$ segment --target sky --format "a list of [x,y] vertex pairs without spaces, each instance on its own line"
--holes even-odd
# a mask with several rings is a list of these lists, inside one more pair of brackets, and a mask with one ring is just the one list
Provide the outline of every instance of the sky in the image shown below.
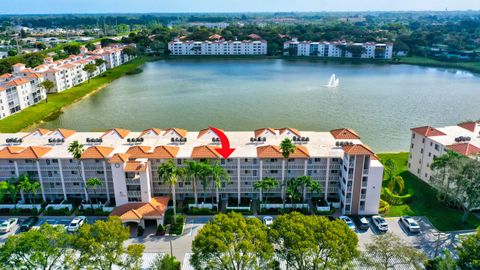
[[0,0],[0,2],[5,2],[0,10],[0,14],[41,14],[64,13],[119,13],[182,12],[229,12],[296,11],[384,11],[437,10],[470,10],[480,10],[480,0],[14,0]]

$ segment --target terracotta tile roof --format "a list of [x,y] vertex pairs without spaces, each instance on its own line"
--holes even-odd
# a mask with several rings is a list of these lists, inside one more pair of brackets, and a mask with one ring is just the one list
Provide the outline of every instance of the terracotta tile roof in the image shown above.
[[273,134],[277,134],[276,133],[275,129],[271,128],[262,128],[260,129],[256,129],[254,132],[254,134],[256,138],[261,137],[264,133],[265,131],[269,131],[273,133]]
[[376,155],[375,154],[368,146],[361,144],[355,144],[353,145],[349,145],[343,146],[343,150],[346,154],[351,155],[369,155],[375,159],[377,159]]
[[0,91],[5,91],[6,89],[0,86]]
[[149,154],[148,153],[151,148],[152,147],[146,146],[133,146],[129,148],[126,153],[129,154],[131,158],[147,158]]
[[71,130],[59,128],[57,128],[56,131],[57,131],[64,137],[62,138],[67,138],[71,136],[77,132],[75,130]]
[[462,123],[458,124],[458,126],[468,130],[472,132],[475,132],[475,130],[477,126],[478,122],[469,122],[465,123]]
[[469,156],[476,155],[480,154],[480,148],[477,147],[469,143],[458,143],[460,144],[455,144],[446,146],[447,148],[460,154],[465,156]]
[[98,146],[94,146],[87,148],[83,153],[80,159],[104,159],[108,157],[114,149],[113,147]]
[[155,133],[156,135],[160,135],[161,133],[161,129],[155,128],[150,128],[145,130],[140,134],[140,138],[141,137],[145,135],[151,131]]
[[220,158],[220,156],[213,146],[196,146],[198,147],[194,147],[192,151],[191,158],[196,159],[200,159],[204,158],[215,159]]
[[153,152],[149,154],[149,158],[156,159],[171,159],[176,158],[177,155],[179,151],[179,147],[171,146],[157,146],[153,151]]
[[[211,130],[211,128],[208,128],[200,130],[198,135],[197,138],[200,138],[206,134]],[[221,129],[218,129],[223,132],[225,132]]]
[[446,135],[446,134],[437,129],[434,128],[429,126],[425,126],[421,127],[413,128],[410,130],[418,134],[422,135],[426,137],[437,136],[441,136]]
[[110,216],[119,216],[123,221],[134,220],[140,221],[142,219],[146,217],[160,217],[164,215],[167,208],[170,197],[166,196],[156,197],[152,198],[150,202],[142,203],[128,203],[117,207],[111,212]]
[[17,78],[19,79],[15,79],[11,81],[4,83],[4,85],[8,87],[17,86],[29,83],[29,81],[27,79],[23,78]]
[[45,77],[41,74],[37,73],[32,73],[28,75],[27,74],[27,78],[33,79]]
[[130,132],[130,130],[123,129],[119,128],[114,128],[112,129],[111,129],[105,132],[101,137],[102,138],[107,135],[113,131],[115,131],[123,140]]
[[338,129],[335,129],[330,131],[330,132],[335,139],[360,139],[360,136],[354,131],[350,129],[346,128],[342,128]]
[[[278,146],[266,145],[268,146],[261,146],[257,147],[257,154],[258,158],[283,158],[282,151],[281,153],[281,148]],[[308,151],[306,147],[302,146],[296,146],[296,148],[293,153],[291,153],[289,157],[292,158],[307,158],[310,156]]]
[[117,153],[112,156],[112,158],[110,158],[108,162],[111,163],[124,163],[128,161],[130,156],[130,154],[124,153]]
[[51,131],[47,129],[39,128],[36,129],[36,130],[31,133],[32,134],[36,132],[37,132],[43,136],[49,134]]
[[143,162],[133,161],[127,161],[125,165],[124,170],[126,172],[145,172],[147,168],[147,167]]
[[170,131],[174,131],[176,133],[181,137],[183,138],[184,137],[187,135],[187,131],[183,129],[177,128],[169,128],[165,131],[164,135],[169,133]]
[[9,73],[4,73],[6,74],[0,75],[0,79],[4,79],[11,78],[13,75]]
[[12,158],[21,159],[37,159],[42,157],[49,152],[52,148],[50,147],[46,147],[30,146],[32,147],[28,147],[22,151],[13,156]]
[[7,159],[14,158],[15,154],[16,155],[25,149],[24,147],[19,147],[7,146],[9,147],[4,147],[4,148],[0,150],[0,159]]
[[258,158],[283,158],[281,151],[279,146],[266,145],[268,146],[261,146],[257,147],[257,154]]
[[301,136],[301,135],[300,131],[294,128],[282,128],[278,129],[280,133],[280,135],[283,135],[285,132],[290,131],[290,132],[295,134],[297,136]]
[[14,67],[21,67],[26,65],[22,63],[17,63],[11,66]]

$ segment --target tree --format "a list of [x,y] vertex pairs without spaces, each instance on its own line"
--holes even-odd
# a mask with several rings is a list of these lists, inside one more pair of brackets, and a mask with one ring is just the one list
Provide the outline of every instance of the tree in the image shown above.
[[458,259],[458,266],[463,270],[469,270],[480,269],[480,227],[478,227],[475,233],[468,235],[464,236],[460,243],[461,244],[457,247]]
[[182,169],[177,167],[172,160],[168,160],[167,162],[161,164],[158,168],[157,172],[159,177],[162,181],[163,184],[167,183],[169,184],[172,196],[173,202],[174,217],[173,222],[175,225],[176,221],[176,196],[175,187],[177,183],[179,178],[183,176],[186,172]]
[[94,64],[88,64],[84,66],[83,71],[87,72],[88,74],[88,82],[90,82],[90,80],[93,74],[97,69],[97,66]]
[[459,159],[457,166],[458,166],[457,172],[455,173],[456,177],[454,179],[454,186],[457,188],[453,197],[459,206],[460,206],[464,209],[464,213],[461,220],[462,223],[466,223],[470,212],[473,209],[480,206],[480,160],[469,158],[464,157],[464,158]]
[[194,161],[187,161],[186,171],[186,175],[189,177],[192,182],[192,184],[194,195],[195,206],[198,207],[198,200],[197,185],[197,181],[200,177],[203,172],[203,163],[198,162]]
[[157,255],[155,259],[150,266],[150,270],[180,270],[181,266],[181,263],[173,256],[168,255],[170,254],[166,254],[162,256],[161,255]]
[[[96,191],[97,187],[102,185],[102,181],[98,178],[94,178],[89,178],[86,182],[86,186],[87,190],[89,188],[93,189],[95,198],[96,196]],[[91,197],[90,200],[91,208],[93,211],[93,205]],[[97,203],[98,205],[98,200],[96,197]]]
[[123,53],[129,56],[133,56],[137,55],[137,52],[135,48],[131,47],[126,47],[123,49]]
[[7,52],[9,57],[15,56],[19,53],[15,50],[10,50]]
[[55,85],[52,81],[48,80],[45,80],[39,85],[44,88],[46,92],[45,95],[46,93],[46,103],[48,103],[48,94],[55,86]]
[[0,265],[7,269],[30,269],[34,270],[39,269],[45,270],[50,269],[57,269],[59,265],[64,265],[68,267],[68,263],[73,253],[69,247],[71,237],[62,226],[52,226],[46,223],[38,229],[32,230],[19,234],[13,235],[8,237],[4,245],[0,249]]
[[70,55],[76,55],[80,54],[80,45],[76,44],[69,44],[65,46],[64,45],[63,50],[64,52]]
[[318,216],[306,216],[296,212],[277,217],[272,226],[269,232],[270,238],[275,248],[276,253],[279,258],[286,262],[288,269],[300,270],[309,269],[351,269],[351,261],[358,256],[358,239],[355,233],[339,220],[331,221],[324,217]]
[[220,166],[218,161],[215,161],[215,162],[211,164],[211,169],[210,171],[212,179],[216,189],[216,202],[218,205],[219,201],[219,191],[222,187],[223,184],[227,184],[231,183],[231,180],[229,175],[225,169],[221,166]]
[[102,59],[95,59],[95,64],[97,67],[102,65],[106,63],[106,61]]
[[[68,152],[72,155],[73,159],[75,159],[77,163],[77,169],[82,180],[83,182],[83,177],[81,168],[80,159],[84,151],[83,147],[82,143],[81,145],[78,141],[74,141],[70,143],[67,149]],[[85,199],[88,200],[88,195],[86,188],[86,183],[84,183]]]
[[142,256],[145,246],[142,244],[131,244],[125,247],[124,242],[129,238],[130,234],[129,228],[123,226],[119,217],[109,217],[108,221],[97,221],[93,224],[84,224],[73,237],[71,242],[73,247],[78,253],[78,259],[74,262],[82,269],[111,269],[115,265],[122,269],[140,269]]
[[95,44],[91,43],[88,43],[84,46],[90,51],[94,51],[96,48]]
[[7,185],[8,192],[12,200],[14,205],[14,209],[16,210],[17,200],[18,195],[20,192],[20,188],[18,184],[18,179],[12,178],[11,177],[8,181],[8,187]]
[[[392,192],[398,194],[402,194],[404,190],[405,186],[404,179],[400,176],[396,176],[389,180],[388,187]],[[395,192],[396,188],[398,192]]]
[[451,191],[450,188],[451,180],[453,175],[449,175],[449,169],[453,169],[458,160],[460,156],[458,153],[450,150],[448,150],[446,154],[433,158],[433,163],[431,164],[431,168],[434,173],[433,181],[433,185],[437,187],[439,197],[443,197],[443,202],[446,202],[448,198]]
[[301,184],[299,180],[294,178],[293,178],[287,181],[287,190],[286,192],[288,196],[290,199],[291,203],[293,203],[293,207],[295,210],[296,206],[296,202],[300,201],[301,195],[301,194],[298,190],[298,188]]
[[395,175],[396,177],[398,169],[397,165],[393,159],[387,159],[384,163],[384,172],[387,177],[386,176],[386,180],[391,180]]
[[30,191],[33,195],[33,204],[36,204],[36,199],[35,199],[37,195],[39,190],[41,189],[41,185],[39,181],[32,181],[30,184]]
[[[282,155],[286,161],[285,174],[285,178],[288,178],[288,166],[290,154],[291,154],[295,151],[296,147],[292,142],[290,139],[286,138],[281,142],[280,147]],[[285,198],[286,194],[285,186],[285,182],[283,182],[282,185],[282,192],[284,208],[285,208]]]
[[[279,182],[273,178],[271,177],[267,177],[263,179],[258,181],[254,184],[254,188],[260,191],[260,201],[263,201],[263,193],[264,191],[267,193],[275,188],[279,186]],[[263,202],[267,203],[267,195],[265,195],[265,201]]]
[[412,265],[418,269],[426,258],[424,254],[414,248],[411,247],[406,244],[397,236],[392,233],[386,233],[386,234],[374,236],[372,243],[366,244],[366,249],[360,258],[361,262],[366,266],[372,267],[373,269],[382,270],[396,269],[397,266],[404,265],[410,266]]
[[240,214],[231,212],[228,215],[222,214],[215,215],[211,223],[206,224],[199,232],[192,243],[192,248],[193,254],[190,262],[196,270],[205,270],[209,269],[224,270],[251,270],[270,269],[273,262],[274,252],[272,244],[268,242],[267,229],[259,219],[253,218],[246,219]]

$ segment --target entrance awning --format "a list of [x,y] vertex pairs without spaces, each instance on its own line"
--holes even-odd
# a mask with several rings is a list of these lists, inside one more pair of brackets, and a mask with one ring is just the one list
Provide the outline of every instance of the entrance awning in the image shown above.
[[164,196],[160,197],[156,197],[152,198],[150,202],[142,202],[128,203],[114,208],[110,215],[111,216],[119,216],[122,222],[135,222],[140,223],[141,220],[148,219],[158,219],[163,217],[167,208],[170,197],[168,196]]

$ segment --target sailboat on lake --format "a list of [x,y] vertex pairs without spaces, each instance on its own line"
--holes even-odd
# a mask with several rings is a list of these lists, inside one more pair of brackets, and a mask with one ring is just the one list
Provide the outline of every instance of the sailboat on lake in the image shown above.
[[335,88],[339,86],[339,82],[340,84],[339,78],[337,78],[335,74],[332,74],[327,85],[326,86],[330,88]]

